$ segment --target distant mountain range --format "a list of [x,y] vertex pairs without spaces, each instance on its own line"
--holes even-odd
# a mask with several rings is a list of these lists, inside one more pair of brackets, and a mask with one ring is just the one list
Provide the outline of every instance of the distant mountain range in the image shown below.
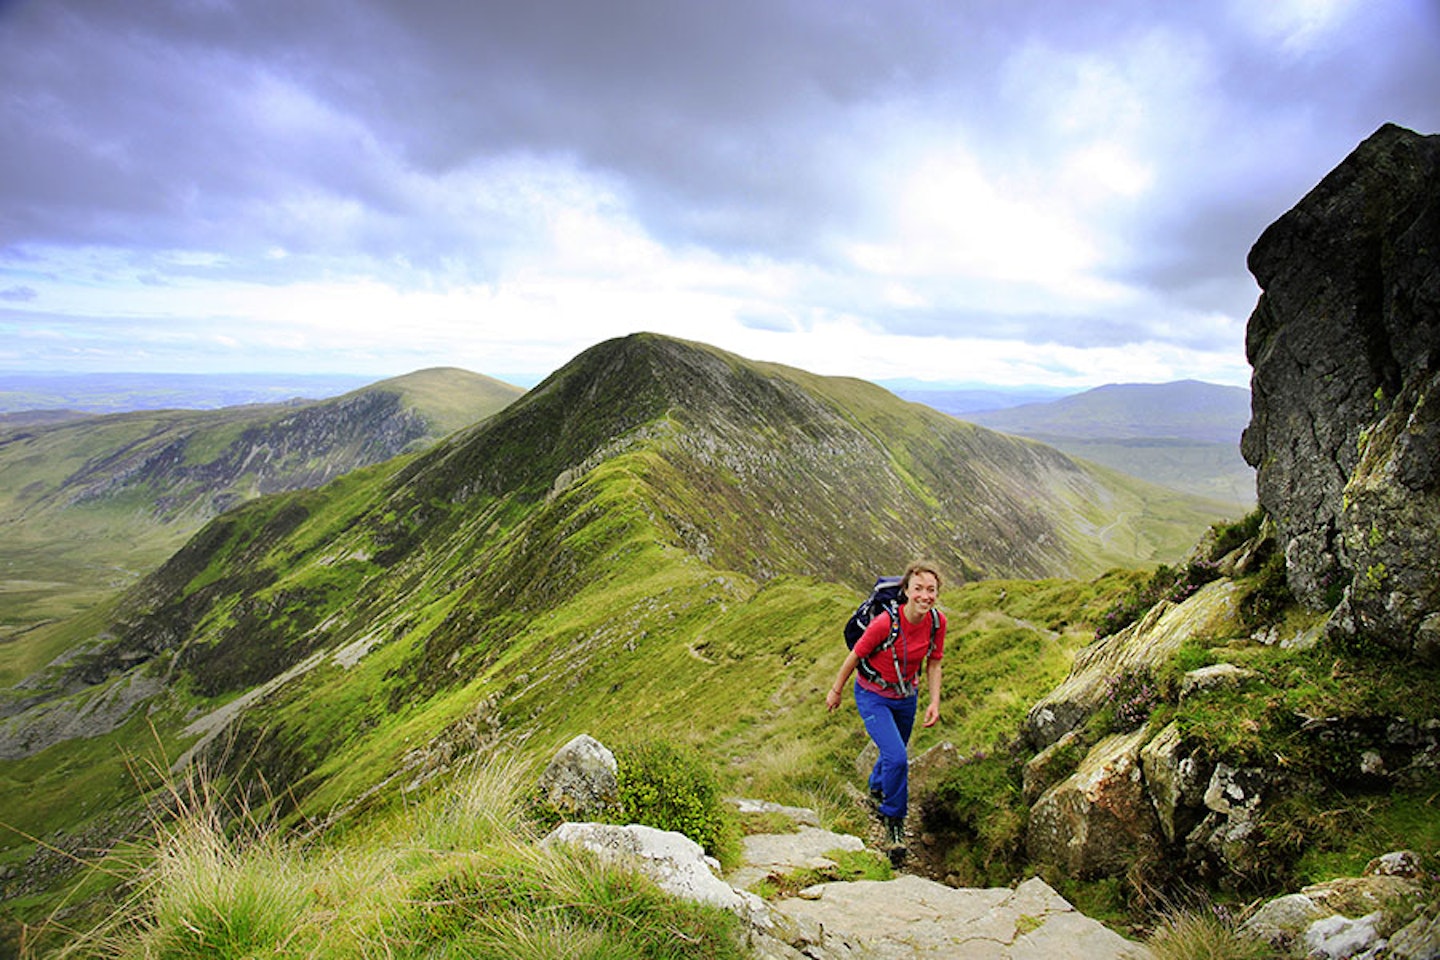
[[1074,455],[1168,487],[1233,503],[1246,510],[1255,500],[1255,473],[1239,453],[1239,438],[1250,418],[1249,390],[1188,380],[1162,384],[1126,384],[1108,385],[1053,400],[986,410],[975,408],[973,396],[955,399],[950,391],[906,390],[902,396],[1002,432],[1034,438]]
[[936,409],[956,416],[1005,409],[1028,404],[1039,404],[1061,399],[1076,392],[1065,388],[1029,387],[1010,388],[978,386],[961,388],[927,386],[922,381],[906,380],[885,380],[878,383],[904,399],[921,402]]
[[0,415],[26,411],[73,411],[85,413],[112,413],[151,409],[211,409],[250,404],[323,399],[356,390],[373,383],[375,378],[355,375],[306,374],[62,373],[29,373],[0,371]]

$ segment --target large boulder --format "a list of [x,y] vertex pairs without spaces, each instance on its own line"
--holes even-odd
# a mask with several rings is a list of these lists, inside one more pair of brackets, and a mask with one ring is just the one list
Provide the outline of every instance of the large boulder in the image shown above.
[[600,815],[612,809],[618,802],[618,765],[613,753],[593,737],[581,733],[559,750],[541,775],[539,787],[542,798],[560,814],[578,819]]
[[1248,323],[1246,349],[1252,367],[1252,419],[1242,439],[1243,456],[1256,468],[1258,501],[1275,521],[1291,590],[1301,601],[1319,610],[1339,604],[1329,626],[1333,635],[1367,636],[1435,659],[1440,652],[1440,539],[1432,535],[1440,525],[1440,242],[1440,139],[1386,124],[1259,237],[1247,261],[1263,292]]
[[1053,864],[1072,876],[1091,877],[1122,874],[1137,861],[1154,861],[1161,855],[1160,828],[1143,781],[1140,752],[1148,732],[1143,728],[1130,734],[1109,736],[1093,748],[1073,775],[1048,790],[1032,807],[1027,827],[1026,850],[1034,862]]

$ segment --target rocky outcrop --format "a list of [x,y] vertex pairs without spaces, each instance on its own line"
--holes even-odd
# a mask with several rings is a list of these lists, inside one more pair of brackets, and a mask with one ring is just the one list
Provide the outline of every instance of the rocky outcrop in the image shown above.
[[[1187,741],[1182,723],[1107,738],[1089,721],[1109,705],[1120,715],[1115,680],[1141,672],[1159,676],[1188,637],[1307,650],[1327,638],[1376,642],[1421,659],[1440,660],[1440,379],[1440,139],[1386,125],[1259,238],[1248,261],[1263,291],[1247,330],[1247,353],[1254,367],[1251,422],[1242,441],[1246,459],[1258,469],[1258,497],[1269,518],[1251,542],[1218,562],[1224,576],[1181,604],[1159,603],[1137,623],[1082,650],[1066,680],[1028,711],[1021,737],[1035,754],[1024,768],[1024,793],[1031,810],[1026,847],[1034,859],[1081,874],[1119,874],[1131,863],[1155,856],[1215,875],[1256,875],[1264,868],[1259,829],[1270,807],[1312,775],[1374,786],[1426,777],[1437,765],[1440,720],[1350,711],[1343,716],[1294,716],[1297,737],[1329,751],[1324,772],[1254,765],[1257,757],[1229,758]],[[1260,573],[1271,537],[1283,553],[1286,583],[1324,627],[1255,625],[1257,596],[1270,585],[1248,587],[1231,578]],[[1240,696],[1263,676],[1224,662],[1189,672],[1171,692],[1182,714],[1188,699]]]
[[1218,580],[1206,585],[1181,605],[1162,600],[1137,622],[1119,632],[1099,640],[1078,653],[1069,675],[1057,688],[1029,709],[1023,728],[1024,739],[1035,749],[1044,749],[1079,727],[1106,703],[1111,679],[1124,673],[1151,670],[1167,662],[1188,636],[1219,635],[1236,625],[1236,587],[1231,580]]
[[[1230,762],[1184,732],[1183,723],[1148,721],[1134,730],[1106,735],[1106,724],[1086,726],[1088,719],[1109,705],[1104,681],[1107,671],[1162,672],[1185,634],[1179,625],[1216,631],[1202,636],[1231,636],[1240,645],[1261,643],[1268,630],[1247,639],[1241,626],[1223,612],[1233,607],[1239,587],[1232,581],[1211,583],[1182,604],[1162,603],[1133,627],[1095,643],[1077,658],[1069,677],[1031,711],[1026,729],[1032,748],[1061,727],[1066,731],[1028,759],[1023,768],[1023,796],[1030,806],[1025,847],[1033,863],[1050,865],[1076,876],[1124,876],[1136,866],[1157,863],[1216,877],[1256,875],[1266,867],[1260,827],[1268,810],[1309,774],[1279,761],[1273,768]],[[1369,784],[1421,782],[1440,767],[1440,719],[1419,720],[1383,715],[1358,714],[1350,716],[1294,716],[1298,741],[1325,745],[1334,763],[1324,775]],[[1191,701],[1243,695],[1250,686],[1267,682],[1257,673],[1225,662],[1192,669],[1172,681],[1180,715]]]
[[163,680],[144,668],[130,672],[103,686],[85,689],[68,698],[43,702],[23,712],[0,719],[0,760],[11,760],[31,756],[57,743],[79,737],[91,737],[112,731],[128,719],[135,707],[164,690]]
[[1162,852],[1159,825],[1142,776],[1140,755],[1147,731],[1142,730],[1106,738],[1087,754],[1076,773],[1050,789],[1032,806],[1027,827],[1027,850],[1033,860],[1060,866],[1068,875],[1084,878],[1123,874],[1133,863],[1154,861]]
[[1247,329],[1247,355],[1252,365],[1252,419],[1241,444],[1246,460],[1257,468],[1258,501],[1276,521],[1292,593],[1314,609],[1337,606],[1328,628],[1334,636],[1362,636],[1436,660],[1440,654],[1440,544],[1433,534],[1440,525],[1440,215],[1440,140],[1387,124],[1364,142],[1289,212],[1264,231],[1249,255],[1249,266],[1263,291]]
[[1327,960],[1360,956],[1393,960],[1431,960],[1440,955],[1440,914],[1435,903],[1427,903],[1419,857],[1411,851],[1396,851],[1371,861],[1360,878],[1342,878],[1309,886],[1300,892],[1279,897],[1260,906],[1240,928],[1244,934],[1266,942],[1281,955],[1300,955]]

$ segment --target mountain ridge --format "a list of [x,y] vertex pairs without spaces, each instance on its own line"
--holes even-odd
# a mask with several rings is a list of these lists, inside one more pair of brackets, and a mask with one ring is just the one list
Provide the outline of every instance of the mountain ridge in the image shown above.
[[[401,736],[431,744],[466,737],[558,737],[602,688],[645,690],[632,721],[687,715],[683,700],[700,670],[717,678],[778,656],[776,678],[803,646],[791,630],[824,635],[823,624],[841,622],[855,585],[927,548],[958,575],[1094,570],[1116,558],[1183,549],[1212,517],[1204,504],[1074,463],[1055,450],[956,421],[860,381],[826,378],[671,339],[641,335],[597,345],[508,408],[425,451],[376,464],[317,488],[253,499],[213,520],[106,613],[34,631],[29,644],[75,649],[0,698],[7,756],[32,757],[65,741],[26,741],[26,717],[61,708],[82,716],[109,691],[147,691],[140,679],[164,685],[83,738],[127,737],[141,712],[172,757],[194,745],[193,722],[249,691],[268,688],[264,702],[237,716],[200,761],[241,783],[285,783],[287,800],[313,816],[355,803],[407,766]],[[1128,532],[1123,546],[1089,556],[1094,531],[1119,524]],[[757,625],[778,647],[747,652],[746,624]],[[688,675],[686,681],[657,687],[656,659]],[[737,717],[756,709],[740,687],[728,709]],[[986,540],[1022,537],[1013,557]],[[590,691],[557,705],[556,691]],[[969,517],[941,516],[968,503]],[[857,456],[874,469],[856,473]]]

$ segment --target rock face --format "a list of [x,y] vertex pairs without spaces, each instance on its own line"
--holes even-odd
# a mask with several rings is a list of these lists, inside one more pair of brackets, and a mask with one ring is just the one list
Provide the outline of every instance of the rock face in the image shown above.
[[1440,140],[1387,124],[1365,141],[1297,205],[1262,233],[1247,261],[1263,292],[1247,328],[1247,354],[1252,366],[1252,418],[1241,445],[1246,460],[1257,468],[1258,501],[1276,521],[1291,591],[1316,610],[1338,604],[1328,627],[1332,635],[1364,635],[1396,648],[1440,659],[1440,541],[1432,535],[1440,524],[1440,207]]
[[1236,622],[1235,585],[1225,580],[1208,583],[1182,605],[1163,601],[1136,623],[1079,651],[1069,675],[1058,687],[1029,709],[1022,733],[1033,749],[1044,749],[1079,727],[1106,702],[1108,680],[1128,670],[1149,669],[1167,661],[1188,637],[1198,634],[1219,634]]

